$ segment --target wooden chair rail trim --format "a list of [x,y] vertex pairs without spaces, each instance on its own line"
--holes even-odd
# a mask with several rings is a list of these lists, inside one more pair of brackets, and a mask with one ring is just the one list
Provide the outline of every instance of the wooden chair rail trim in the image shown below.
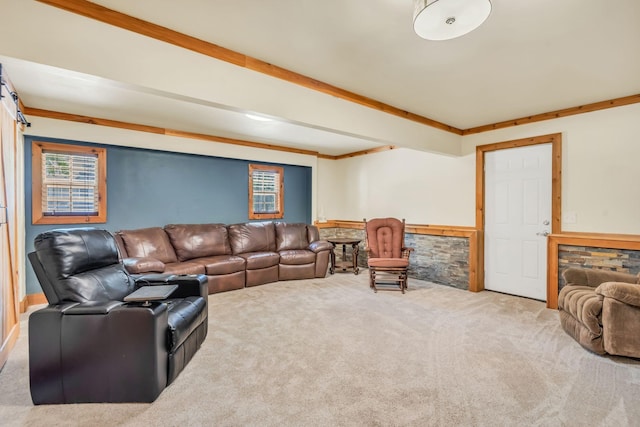
[[[469,291],[474,292],[478,292],[484,290],[484,284],[479,275],[479,271],[478,266],[481,261],[482,253],[479,249],[482,244],[482,234],[473,227],[461,226],[429,225],[424,225],[406,224],[405,229],[406,233],[425,235],[430,235],[452,237],[460,237],[469,239],[469,256],[468,260],[469,268]],[[364,221],[336,220],[328,220],[325,222],[314,221],[314,225],[321,229],[332,228],[358,229],[360,230],[364,229]]]
[[600,246],[602,247],[618,249],[633,249],[640,244],[640,235],[632,234],[620,234],[598,233],[563,232],[561,233],[555,233],[549,236],[561,242],[559,244],[586,246],[592,246],[593,243],[600,244],[604,241],[609,246]]
[[[435,225],[405,224],[405,233],[431,235],[437,235],[453,237],[471,237],[476,231],[475,227],[457,226]],[[328,220],[325,222],[321,222],[317,221],[313,224],[322,229],[327,228],[339,228],[360,229],[364,229],[364,221],[338,220]]]
[[557,309],[557,301],[559,282],[558,272],[559,266],[559,245],[578,246],[584,246],[613,249],[640,250],[640,235],[615,234],[597,233],[563,232],[564,233],[551,234],[548,239],[548,257],[549,261],[547,279],[547,308]]

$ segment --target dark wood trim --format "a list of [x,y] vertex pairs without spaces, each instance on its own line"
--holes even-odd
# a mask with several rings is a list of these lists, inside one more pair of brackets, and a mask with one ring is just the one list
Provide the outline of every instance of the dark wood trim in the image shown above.
[[501,129],[531,123],[548,120],[596,111],[611,108],[638,103],[640,103],[640,93],[634,95],[612,99],[584,105],[567,108],[520,118],[500,122],[466,129],[461,132],[463,136]]
[[462,130],[446,124],[384,103],[376,100],[332,85],[220,46],[150,22],[142,20],[85,0],[36,0],[42,3],[62,9],[67,11],[164,42],[251,70],[348,101],[379,111],[462,136]]
[[[468,260],[469,266],[469,291],[476,292],[483,290],[479,281],[478,268],[478,264],[480,253],[478,249],[481,240],[481,235],[474,227],[458,226],[434,225],[412,224],[405,224],[405,232],[413,234],[469,238],[469,256]],[[335,228],[356,229],[360,230],[364,229],[364,221],[336,220],[328,220],[323,222],[315,221],[314,225],[321,229],[328,228]]]
[[[552,143],[552,181],[551,230],[552,234],[561,232],[561,200],[562,194],[561,187],[562,165],[562,135],[559,133],[477,146],[476,151],[476,228],[480,236],[479,240],[484,240],[484,232],[485,208],[484,204],[485,182],[484,168],[485,164],[485,153],[491,151],[549,143]],[[478,274],[479,290],[484,289],[484,243],[478,248]],[[547,261],[547,307],[551,308],[549,300],[553,297],[549,288],[552,255],[548,250]]]

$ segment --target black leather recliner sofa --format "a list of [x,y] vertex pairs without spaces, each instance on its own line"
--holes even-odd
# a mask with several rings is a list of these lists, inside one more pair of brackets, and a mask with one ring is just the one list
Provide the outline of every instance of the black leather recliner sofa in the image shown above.
[[[29,362],[31,395],[34,404],[82,403],[87,402],[152,402],[180,373],[200,347],[207,334],[207,280],[205,275],[192,276],[160,275],[135,277],[128,274],[119,260],[117,247],[113,236],[106,231],[92,228],[45,231],[34,239],[35,251],[29,254],[29,258],[49,303],[47,307],[32,313],[29,319]],[[124,302],[124,298],[143,285],[153,286],[175,284],[179,286],[168,299],[150,302]]]

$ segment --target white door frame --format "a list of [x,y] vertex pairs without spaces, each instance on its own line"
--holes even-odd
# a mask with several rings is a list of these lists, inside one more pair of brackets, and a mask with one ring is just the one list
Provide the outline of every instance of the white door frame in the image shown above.
[[[558,133],[528,138],[477,146],[476,151],[476,228],[479,236],[477,245],[478,255],[478,279],[479,283],[478,290],[484,289],[484,243],[485,201],[485,152],[548,143],[552,143],[552,191],[551,214],[551,235],[561,233],[561,178],[562,146],[562,135]],[[547,268],[547,307],[554,308],[549,306],[549,302],[557,300],[556,295],[549,299],[549,268]],[[550,262],[547,258],[547,266],[549,267]]]

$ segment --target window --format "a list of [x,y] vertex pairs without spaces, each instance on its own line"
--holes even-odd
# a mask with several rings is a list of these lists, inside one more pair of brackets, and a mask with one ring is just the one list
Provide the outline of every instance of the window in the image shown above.
[[65,224],[88,223],[106,223],[106,149],[80,146],[39,142],[34,141],[32,147],[32,218],[34,224]]
[[284,170],[282,167],[274,166],[249,164],[249,219],[280,219],[284,217]]

